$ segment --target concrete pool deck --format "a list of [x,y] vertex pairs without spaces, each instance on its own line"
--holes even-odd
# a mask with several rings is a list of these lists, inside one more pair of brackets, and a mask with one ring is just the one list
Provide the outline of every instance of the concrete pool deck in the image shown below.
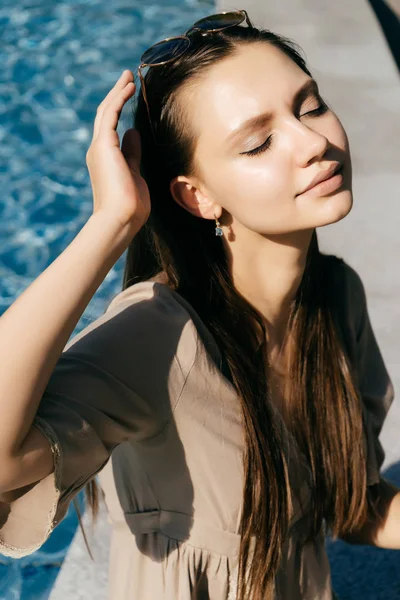
[[[311,70],[318,81],[322,92],[341,119],[349,135],[353,158],[354,206],[350,215],[340,223],[318,230],[322,249],[342,256],[360,273],[366,288],[373,327],[396,390],[400,388],[399,340],[400,336],[400,276],[398,266],[400,251],[399,220],[400,160],[399,142],[400,136],[400,89],[398,72],[374,13],[366,0],[284,0],[280,1],[242,0],[237,4],[220,0],[217,9],[245,8],[255,23],[292,38],[303,47]],[[344,600],[400,599],[400,553],[348,546],[340,542],[330,552],[335,587]],[[109,527],[104,514],[91,540],[96,560],[93,564],[88,555],[79,529],[51,595],[51,600],[62,600],[66,598],[107,600]],[[396,397],[380,437],[387,455],[382,471],[390,467],[389,475],[400,486],[400,470],[397,464],[400,459],[400,405]],[[389,0],[388,4],[399,10],[399,0]]]

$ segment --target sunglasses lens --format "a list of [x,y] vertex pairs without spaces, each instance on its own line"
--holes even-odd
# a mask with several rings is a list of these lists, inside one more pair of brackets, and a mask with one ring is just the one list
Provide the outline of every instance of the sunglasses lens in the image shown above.
[[243,14],[235,12],[229,12],[225,14],[218,14],[209,16],[199,20],[192,26],[202,30],[216,30],[234,26],[239,24],[243,22],[245,18]]
[[149,48],[141,57],[141,62],[147,64],[155,64],[164,62],[181,55],[186,50],[190,43],[190,41],[186,38],[174,38],[174,39],[162,41]]

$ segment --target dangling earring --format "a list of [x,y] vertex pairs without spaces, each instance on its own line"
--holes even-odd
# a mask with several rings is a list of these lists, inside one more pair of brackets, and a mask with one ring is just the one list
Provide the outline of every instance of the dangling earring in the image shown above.
[[214,213],[214,217],[216,222],[215,233],[216,236],[224,236],[223,231],[220,225],[220,223]]

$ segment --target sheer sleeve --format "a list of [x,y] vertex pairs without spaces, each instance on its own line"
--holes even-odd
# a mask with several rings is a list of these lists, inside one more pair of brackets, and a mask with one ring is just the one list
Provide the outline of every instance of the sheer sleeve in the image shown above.
[[159,433],[170,420],[194,358],[189,350],[180,351],[183,333],[189,317],[185,310],[176,300],[173,292],[163,285],[143,282],[121,293],[104,314],[80,333],[66,346],[57,363],[42,398],[34,424],[48,439],[54,455],[54,472],[40,481],[0,497],[0,552],[13,557],[21,557],[38,549],[46,540],[55,526],[65,515],[70,501],[107,462],[114,447],[129,439],[139,443]]
[[366,431],[367,451],[367,480],[369,485],[379,483],[380,470],[385,458],[385,453],[379,438],[382,427],[394,398],[394,388],[386,367],[371,324],[364,286],[360,277],[355,270],[346,264],[347,291],[349,324],[352,330],[352,336],[354,343],[353,353],[360,392],[362,397]]

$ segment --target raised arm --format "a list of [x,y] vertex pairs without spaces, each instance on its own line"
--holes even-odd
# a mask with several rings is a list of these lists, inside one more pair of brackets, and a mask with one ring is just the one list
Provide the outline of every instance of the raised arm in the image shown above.
[[94,207],[93,214],[69,246],[14,302],[0,319],[0,408],[2,416],[0,424],[0,492],[21,487],[41,479],[53,470],[53,460],[48,441],[38,429],[32,426],[40,402],[53,370],[67,341],[89,302],[107,274],[147,219],[150,212],[150,203],[147,187],[139,172],[140,142],[136,131],[130,130],[125,134],[121,150],[116,128],[122,107],[135,91],[131,71],[124,71],[121,77],[100,105],[96,117],[92,142],[87,154],[87,160],[93,191]]
[[125,249],[126,242],[122,230],[116,223],[112,224],[99,214],[91,217],[69,246],[23,293],[0,318],[0,408],[2,416],[0,424],[0,492],[14,489],[38,480],[50,473],[53,467],[53,460],[49,445],[39,430],[32,426],[41,398],[57,361],[68,339],[93,295],[115,262]]

